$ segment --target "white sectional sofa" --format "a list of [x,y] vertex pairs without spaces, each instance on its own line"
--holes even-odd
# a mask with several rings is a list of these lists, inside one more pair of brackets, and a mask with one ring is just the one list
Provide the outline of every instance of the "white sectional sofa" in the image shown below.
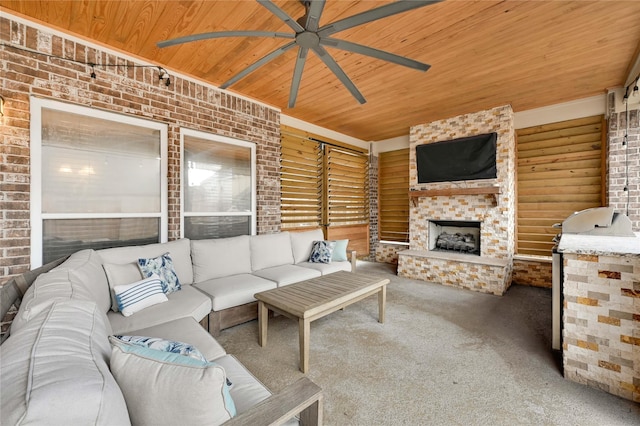
[[[300,419],[313,423],[321,422],[322,398],[320,389],[308,379],[302,379],[279,395],[273,395],[235,358],[224,350],[206,329],[213,323],[215,334],[221,328],[256,317],[254,293],[340,270],[354,270],[356,254],[323,264],[308,262],[313,241],[323,239],[321,230],[312,231],[192,241],[184,239],[162,244],[76,252],[61,264],[37,277],[25,293],[11,328],[11,335],[0,347],[0,423],[8,425],[34,423],[61,424],[219,424],[225,422],[240,424],[283,422],[296,413],[301,413]],[[167,301],[147,307],[129,316],[114,311],[113,288],[135,278],[139,270],[131,266],[139,259],[161,256],[166,253],[170,256],[182,289],[166,295]],[[193,357],[139,347],[119,340],[114,335],[139,336],[164,339],[159,343],[172,346],[171,341],[182,342],[197,353]],[[9,294],[20,286],[20,280],[12,280]],[[289,423],[299,423],[294,417]]]

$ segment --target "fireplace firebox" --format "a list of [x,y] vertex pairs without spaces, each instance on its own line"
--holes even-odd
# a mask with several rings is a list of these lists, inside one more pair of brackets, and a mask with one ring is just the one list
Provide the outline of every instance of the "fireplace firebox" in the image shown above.
[[481,222],[476,221],[438,220],[429,220],[429,250],[435,251],[454,252],[475,255],[479,256],[481,252],[480,250],[481,240],[480,236]]

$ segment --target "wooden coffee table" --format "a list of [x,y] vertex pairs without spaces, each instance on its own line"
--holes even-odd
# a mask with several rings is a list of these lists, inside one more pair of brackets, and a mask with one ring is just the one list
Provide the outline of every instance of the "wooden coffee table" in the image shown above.
[[341,271],[331,274],[255,294],[258,304],[259,334],[259,344],[264,347],[267,343],[268,311],[272,310],[293,319],[297,319],[299,323],[300,369],[303,373],[307,373],[309,361],[310,323],[331,313],[374,294],[378,294],[379,323],[383,323],[385,315],[386,286],[390,281],[388,279],[362,274]]

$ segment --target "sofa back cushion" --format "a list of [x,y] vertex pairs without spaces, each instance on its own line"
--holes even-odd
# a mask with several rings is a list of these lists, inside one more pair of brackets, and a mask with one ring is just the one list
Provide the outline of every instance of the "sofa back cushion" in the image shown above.
[[324,237],[322,229],[315,229],[310,231],[294,232],[290,233],[291,242],[294,259],[296,264],[308,261],[311,253],[313,242],[324,240]]
[[283,232],[279,233],[257,235],[251,237],[251,262],[252,270],[255,271],[272,267],[293,264],[293,257],[289,232]]
[[250,236],[238,236],[236,237],[201,240],[191,240],[191,253],[193,264],[193,268],[194,282],[199,283],[210,279],[223,277],[245,273],[251,273],[250,242]]
[[57,424],[64,425],[86,424],[97,425],[130,424],[127,408],[123,395],[109,369],[111,349],[108,339],[111,329],[104,313],[93,301],[59,300],[54,302],[17,332],[12,334],[0,348],[0,387],[2,391],[0,410],[2,424]]
[[121,247],[99,250],[98,253],[101,257],[104,263],[111,264],[116,264],[137,263],[138,259],[145,258],[154,258],[168,252],[170,254],[176,273],[181,284],[191,284],[194,282],[193,277],[193,271],[191,258],[190,239],[179,239],[172,242],[152,244],[140,246]]
[[66,268],[69,272],[69,277],[73,287],[79,287],[84,286],[102,311],[106,313],[111,308],[111,302],[110,291],[106,275],[103,269],[101,257],[93,250],[83,250],[73,254],[62,264],[55,269],[61,269]]
[[62,300],[76,300],[93,301],[93,296],[85,285],[78,286],[73,284],[68,268],[63,267],[56,268],[46,273],[39,275],[34,282],[27,290],[24,295],[18,311],[11,325],[11,335],[22,328],[32,319],[48,308],[54,302]]

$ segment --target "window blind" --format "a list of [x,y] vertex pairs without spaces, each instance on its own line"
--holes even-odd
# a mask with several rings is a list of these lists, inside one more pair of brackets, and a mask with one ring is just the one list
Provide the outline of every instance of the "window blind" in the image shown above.
[[381,241],[409,242],[409,148],[380,153],[378,159],[378,205],[379,237]]

